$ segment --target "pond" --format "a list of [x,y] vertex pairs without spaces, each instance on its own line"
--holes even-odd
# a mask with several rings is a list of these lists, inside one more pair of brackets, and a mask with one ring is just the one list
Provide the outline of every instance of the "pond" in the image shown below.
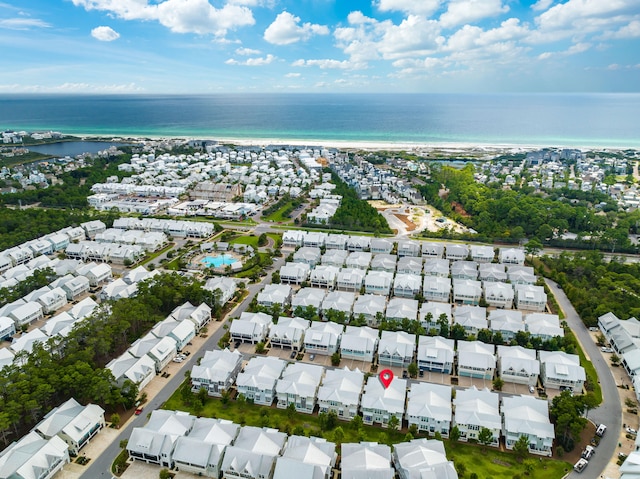
[[127,143],[102,141],[71,141],[65,142],[51,143],[39,145],[28,146],[28,149],[35,152],[58,157],[63,157],[68,156],[73,157],[85,153],[95,154],[112,146],[120,147],[121,146],[127,146]]

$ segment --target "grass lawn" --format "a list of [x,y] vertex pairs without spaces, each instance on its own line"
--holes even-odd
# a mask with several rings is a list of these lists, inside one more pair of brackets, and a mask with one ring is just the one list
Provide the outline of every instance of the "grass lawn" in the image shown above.
[[[252,235],[244,235],[238,236],[228,242],[231,244],[243,244],[251,246],[255,249],[259,248],[258,247],[258,236]],[[273,239],[274,243],[281,239],[281,235],[274,233],[266,233],[269,238]]]
[[[307,435],[322,437],[335,443],[369,441],[390,444],[406,441],[406,431],[397,431],[364,425],[358,428],[348,422],[338,421],[336,428],[330,431],[321,431],[319,415],[309,415],[271,407],[260,406],[234,400],[230,400],[225,405],[221,399],[207,398],[201,408],[192,406],[197,402],[194,395],[189,405],[182,400],[182,391],[185,383],[163,405],[163,409],[187,411],[197,416],[229,419],[238,424],[265,427],[274,427],[290,434],[303,432]],[[462,443],[454,443],[444,440],[448,458],[456,464],[463,463],[467,471],[463,477],[468,477],[474,471],[480,479],[511,479],[519,474],[523,477],[546,479],[561,478],[572,466],[566,462],[531,456],[526,460],[535,462],[533,471],[529,476],[525,476],[525,463],[519,463],[513,454],[501,452],[492,448]]]
[[[264,221],[281,222],[292,222],[291,217],[290,219],[288,215],[294,210],[294,205],[293,201],[289,201],[280,208],[273,213],[267,216],[262,218]],[[287,215],[284,215],[285,212]]]

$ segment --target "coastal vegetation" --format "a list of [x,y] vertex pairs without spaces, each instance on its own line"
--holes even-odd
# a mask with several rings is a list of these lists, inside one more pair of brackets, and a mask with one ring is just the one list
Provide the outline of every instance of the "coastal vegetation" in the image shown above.
[[[342,197],[340,205],[328,224],[320,226],[327,228],[354,231],[363,231],[372,232],[378,234],[388,234],[392,232],[383,216],[365,200],[359,199],[358,194],[338,177],[338,175],[331,171],[332,180],[331,182],[337,186],[331,193]],[[320,225],[306,223],[305,226],[315,227]]]
[[269,206],[262,211],[262,217],[264,221],[281,222],[288,221],[292,212],[303,203],[302,198],[291,198],[289,194],[285,194],[274,203]]
[[49,340],[46,344],[37,343],[31,352],[19,352],[12,364],[4,368],[0,380],[0,436],[6,442],[32,427],[52,408],[72,397],[82,403],[93,402],[101,405],[110,411],[133,407],[138,394],[138,386],[126,380],[121,388],[116,385],[112,373],[104,367],[110,360],[120,355],[136,340],[148,332],[154,324],[169,315],[173,309],[187,301],[197,304],[204,302],[212,306],[214,314],[221,307],[215,293],[204,290],[201,283],[177,274],[164,273],[139,284],[137,297],[106,303],[73,329],[67,337],[58,336]]
[[[425,200],[448,216],[474,230],[473,234],[457,235],[445,228],[438,233],[428,233],[429,236],[453,237],[479,241],[516,243],[525,238],[536,238],[546,245],[593,249],[615,250],[621,252],[636,252],[637,248],[632,245],[628,237],[629,233],[637,233],[640,222],[640,211],[629,213],[617,211],[617,205],[606,195],[596,192],[564,189],[536,192],[519,179],[511,189],[505,189],[497,185],[485,185],[474,180],[475,166],[469,162],[464,168],[458,169],[445,165],[431,164],[431,177],[418,187]],[[563,240],[558,237],[566,232],[577,233],[576,240]]]
[[618,318],[640,317],[640,263],[628,263],[614,257],[610,261],[606,261],[602,253],[595,251],[583,251],[572,253],[564,252],[554,257],[542,256],[541,261],[545,268],[544,274],[559,283],[587,327],[597,326],[598,317],[608,312],[613,312]]

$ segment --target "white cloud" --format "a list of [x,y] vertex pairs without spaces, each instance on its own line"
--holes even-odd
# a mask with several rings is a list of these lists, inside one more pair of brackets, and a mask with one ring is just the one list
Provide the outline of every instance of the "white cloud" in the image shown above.
[[270,64],[277,58],[273,55],[269,53],[266,57],[262,57],[250,58],[244,61],[240,61],[233,59],[228,59],[225,63],[229,65],[255,66],[262,66]]
[[258,55],[262,52],[260,50],[252,49],[241,47],[237,49],[236,49],[235,53],[239,55],[246,56],[254,55]]
[[538,59],[545,60],[555,56],[558,57],[565,57],[582,53],[591,49],[592,45],[589,43],[576,43],[567,49],[563,51],[555,52],[543,52],[542,54],[538,55]]
[[555,5],[536,18],[536,22],[540,29],[541,41],[553,31],[557,34],[554,38],[570,37],[575,34],[583,34],[593,32],[605,32],[618,25],[628,23],[633,13],[637,14],[637,0],[569,0],[564,3]]
[[422,17],[410,15],[398,25],[390,25],[386,30],[380,41],[379,47],[380,51],[385,59],[392,59],[404,56],[428,55],[438,50],[445,40],[440,34],[440,28],[437,21],[431,20],[427,20]]
[[48,23],[42,20],[30,18],[10,18],[8,19],[0,19],[0,28],[4,28],[14,30],[28,30],[34,28],[47,28],[52,26]]
[[538,0],[536,3],[531,6],[531,9],[535,11],[541,11],[546,10],[550,7],[554,0]]
[[623,39],[640,38],[640,20],[634,20],[616,30],[604,35],[605,38],[618,39]]
[[448,10],[440,16],[440,21],[442,26],[448,28],[463,24],[480,20],[508,12],[510,8],[506,5],[502,5],[502,0],[452,0],[448,6]]
[[172,31],[178,33],[213,34],[222,38],[228,31],[239,27],[253,25],[255,20],[250,9],[242,5],[227,3],[221,8],[217,8],[211,5],[208,0],[167,0],[151,3],[147,0],[72,0],[74,5],[83,7],[87,10],[94,10],[105,11],[125,20],[155,20]]
[[364,68],[364,65],[360,64],[355,64],[351,62],[346,60],[342,61],[331,59],[314,59],[308,60],[300,59],[293,62],[291,66],[298,67],[309,67],[313,66],[317,67],[321,69],[332,69],[351,70],[355,69]]
[[381,11],[399,11],[411,14],[430,16],[440,8],[441,0],[379,0],[377,3],[377,8]]
[[296,73],[292,72],[293,73],[288,73],[284,76],[287,78],[297,78],[301,77],[301,75],[300,73]]
[[301,19],[293,15],[286,11],[282,11],[276,18],[273,23],[268,26],[264,33],[264,39],[270,43],[280,45],[285,45],[307,40],[314,35],[325,35],[329,34],[329,30],[327,26],[308,23],[300,24]]
[[115,40],[119,38],[120,34],[108,26],[100,26],[91,30],[91,36],[100,41],[110,42]]
[[141,92],[145,90],[134,83],[120,84],[98,84],[88,83],[69,82],[61,84],[49,86],[45,85],[11,84],[0,84],[0,92],[25,93],[126,93]]

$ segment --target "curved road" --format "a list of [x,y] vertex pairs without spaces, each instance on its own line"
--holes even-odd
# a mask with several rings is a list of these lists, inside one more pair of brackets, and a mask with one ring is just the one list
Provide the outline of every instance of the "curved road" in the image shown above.
[[[116,439],[98,456],[91,461],[88,467],[80,477],[80,479],[111,479],[112,475],[110,469],[112,462],[120,452],[119,444],[123,440],[128,440],[134,427],[143,427],[147,421],[147,414],[156,409],[160,408],[180,386],[184,380],[184,375],[176,374],[169,379],[161,390],[145,405],[143,414],[137,416],[122,429]],[[203,344],[199,350],[193,350],[182,371],[190,371],[204,351],[218,349],[217,344],[221,336],[225,333],[225,329],[221,325]],[[265,285],[271,283],[271,275],[269,272],[260,282],[246,285],[250,293],[241,304],[232,312],[234,316],[238,316],[245,311],[253,298]],[[272,270],[277,270],[285,263],[285,257],[275,259]]]
[[603,396],[603,403],[598,407],[588,412],[589,419],[596,424],[602,423],[607,425],[607,431],[597,448],[595,456],[589,460],[589,466],[580,474],[572,471],[567,477],[574,478],[599,478],[616,453],[617,445],[621,430],[622,420],[622,408],[616,383],[610,368],[599,349],[590,336],[589,332],[565,294],[555,282],[549,279],[544,279],[565,315],[565,319],[581,345],[586,356],[593,364],[597,372]]

